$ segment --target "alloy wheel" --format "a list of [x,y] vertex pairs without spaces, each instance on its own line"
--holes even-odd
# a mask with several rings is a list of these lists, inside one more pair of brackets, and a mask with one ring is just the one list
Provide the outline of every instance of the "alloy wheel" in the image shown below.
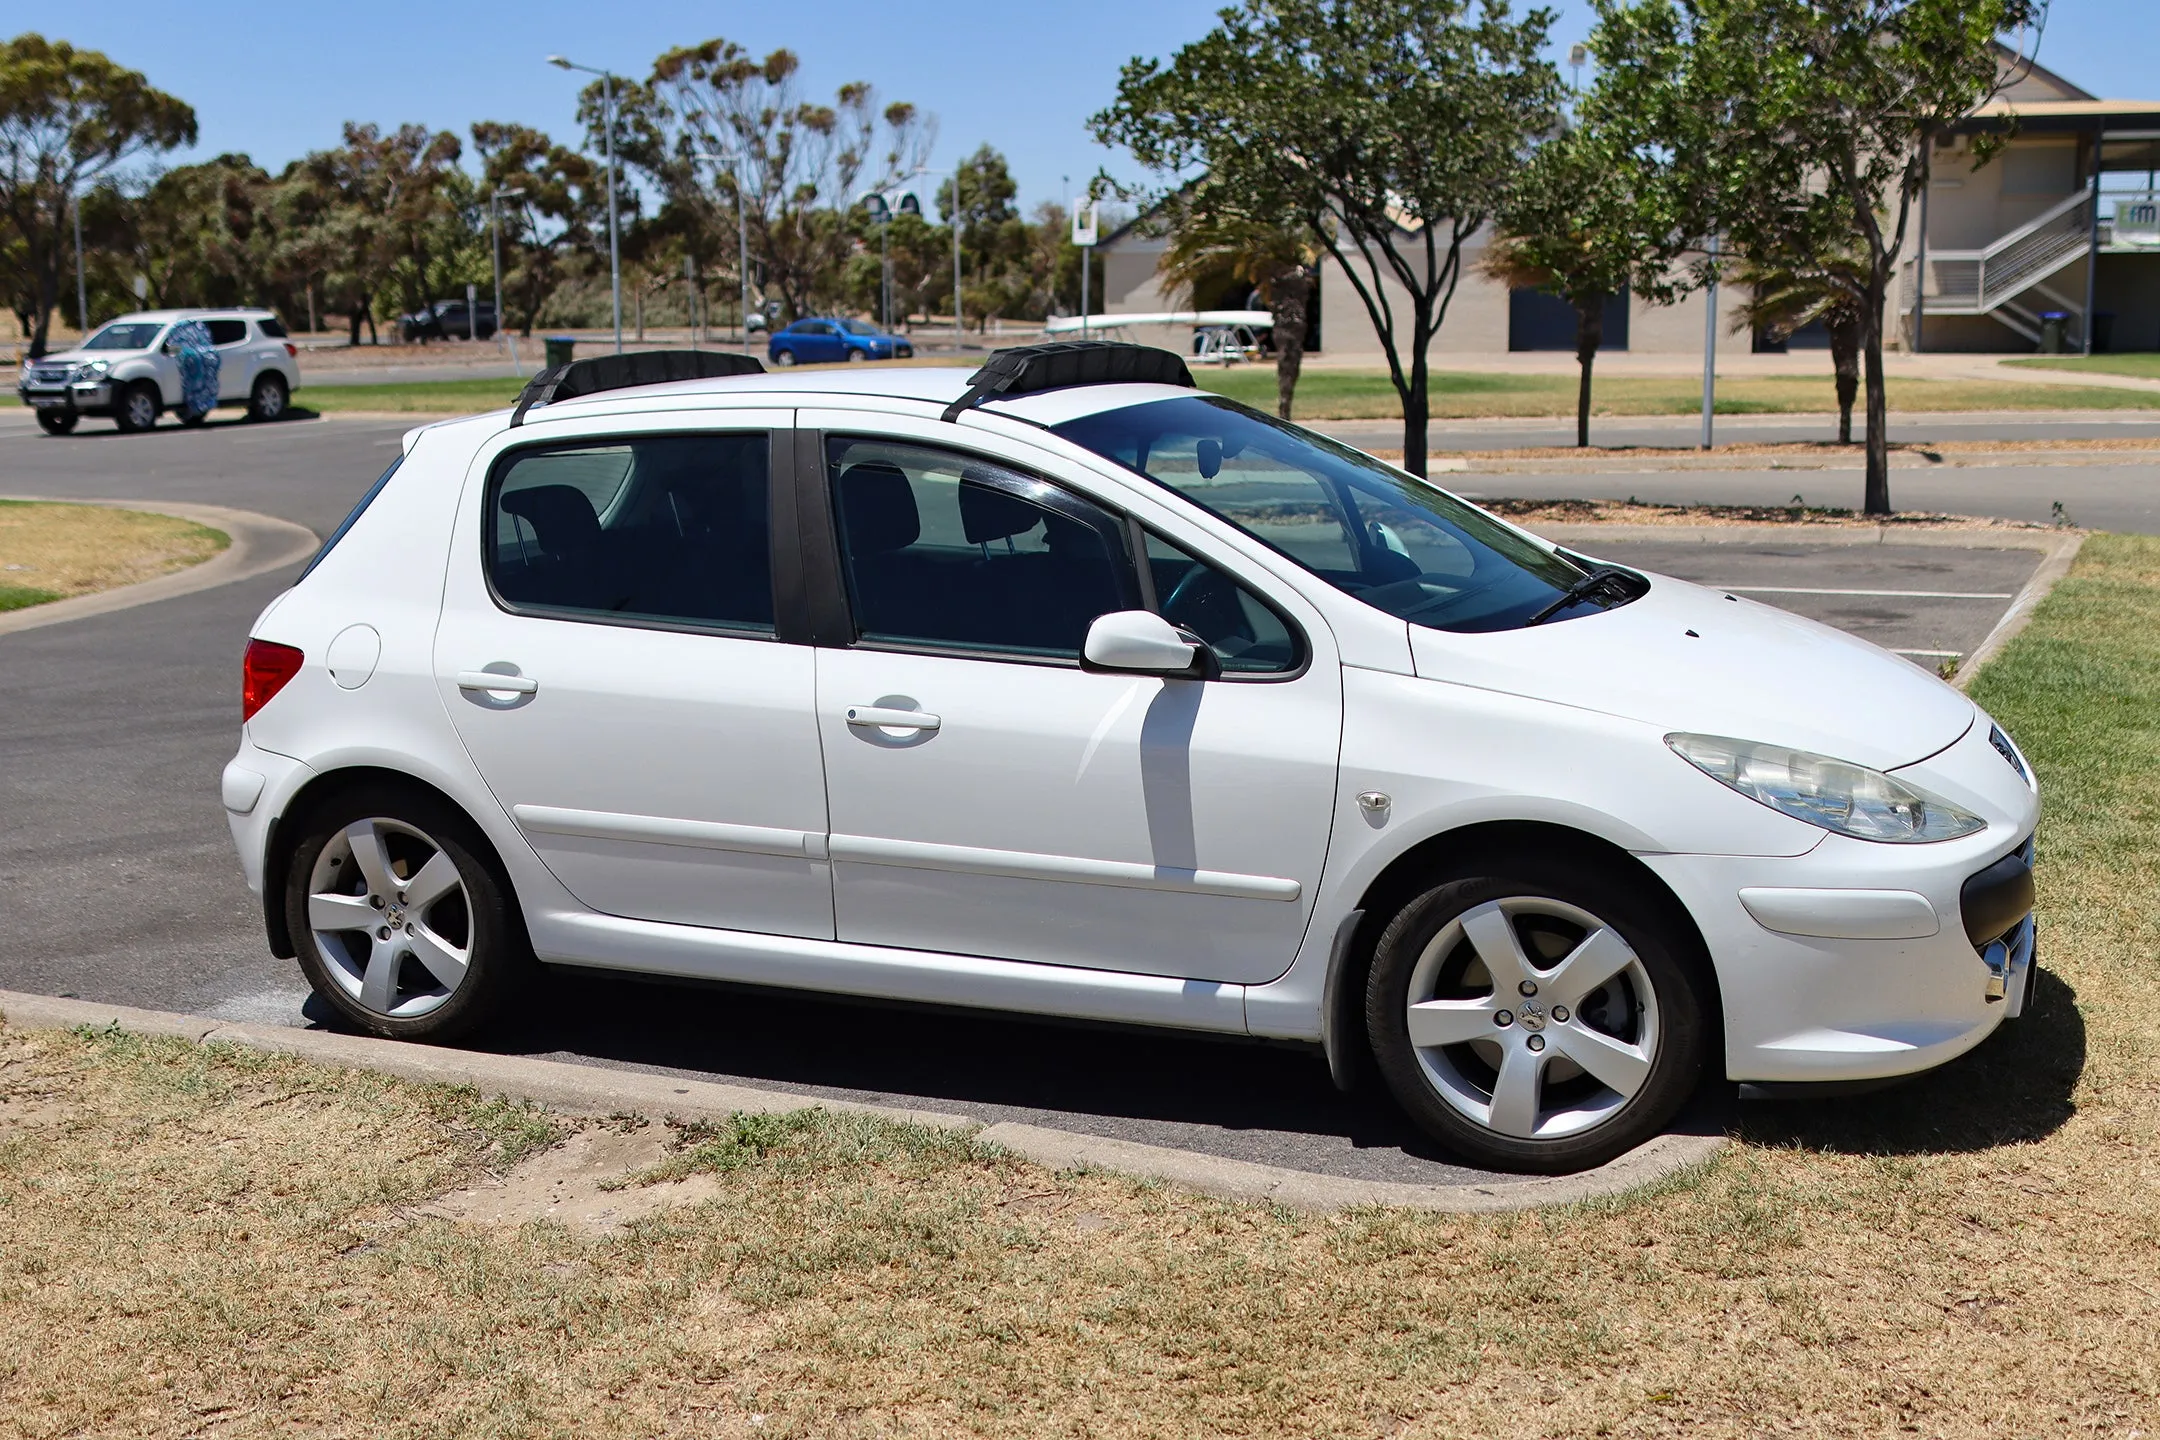
[[137,430],[145,430],[154,427],[158,414],[158,402],[146,388],[136,387],[129,391],[124,402],[128,427]]
[[1544,1140],[1582,1134],[1612,1120],[1648,1082],[1661,1044],[1657,995],[1641,959],[1616,929],[1588,911],[1545,896],[1513,896],[1474,905],[1443,927],[1425,947],[1413,968],[1407,995],[1408,1036],[1419,1065],[1442,1101],[1477,1126],[1517,1140]]
[[473,934],[472,906],[457,865],[436,840],[406,822],[378,817],[355,820],[332,837],[314,861],[307,899],[307,921],[330,978],[353,1000],[372,1013],[401,1020],[424,1016],[446,1004],[465,980],[471,959]]

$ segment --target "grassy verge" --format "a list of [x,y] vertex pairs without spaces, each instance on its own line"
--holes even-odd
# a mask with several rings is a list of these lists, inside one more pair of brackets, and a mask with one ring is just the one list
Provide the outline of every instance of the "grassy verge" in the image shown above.
[[0,500],[0,612],[137,583],[205,560],[227,548],[230,539],[222,532],[178,518],[100,506]]
[[[2094,387],[1912,379],[1891,382],[1891,409],[1904,412],[2079,409],[2160,409],[2160,395]],[[1570,376],[1436,372],[1432,377],[1432,411],[1437,419],[1518,418],[1573,415],[1576,381]],[[307,387],[297,403],[320,412],[468,413],[509,405],[523,382],[508,378]],[[1297,416],[1301,419],[1397,418],[1401,411],[1384,371],[1316,370],[1307,371],[1298,387]],[[1818,413],[1835,410],[1834,393],[1829,381],[1804,376],[1720,380],[1717,409],[1722,414]],[[1685,378],[1613,377],[1598,381],[1595,413],[1609,417],[1695,414],[1700,408],[1700,383]],[[1272,369],[1255,366],[1229,370],[1203,369],[1195,377],[1206,388],[1272,411],[1275,391]]]
[[543,1220],[512,1228],[426,1218],[420,1206],[555,1141],[564,1124],[530,1110],[246,1052],[93,1033],[0,1036],[0,1434],[267,1435],[315,1429],[384,1436],[1313,1435],[1643,1436],[2152,1434],[2160,1407],[2160,1013],[2151,1002],[2160,938],[2160,540],[2101,536],[1981,682],[1979,698],[2018,734],[2049,790],[2041,841],[2045,971],[2032,1013],[1941,1074],[1874,1096],[1753,1111],[1739,1144],[1708,1169],[1621,1200],[1509,1217],[1439,1217],[1377,1211],[1318,1217],[1208,1200],[1107,1175],[1050,1173],[931,1132],[831,1116],[763,1117],[685,1130],[637,1183],[703,1176],[718,1198],[601,1236]]
[[2066,356],[2012,360],[2003,363],[2015,367],[2110,374],[2145,379],[2160,379],[2160,353],[2141,352],[2076,357]]

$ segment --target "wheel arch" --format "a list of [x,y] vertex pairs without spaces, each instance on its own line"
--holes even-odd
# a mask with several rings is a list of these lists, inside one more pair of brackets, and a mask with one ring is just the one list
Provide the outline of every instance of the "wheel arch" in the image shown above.
[[1336,1053],[1352,1036],[1362,1042],[1365,986],[1379,938],[1402,905],[1444,877],[1463,874],[1498,857],[1549,858],[1560,854],[1601,867],[1637,886],[1665,918],[1704,989],[1702,999],[1715,1053],[1705,1070],[1722,1073],[1723,1004],[1717,973],[1702,931],[1676,893],[1652,869],[1620,845],[1586,831],[1549,821],[1487,820],[1430,835],[1396,857],[1367,886],[1352,909],[1361,916],[1348,941],[1331,959],[1322,1022],[1336,1083],[1346,1089],[1353,1074],[1369,1061],[1360,1044],[1358,1066]]
[[512,874],[485,829],[464,805],[445,790],[407,772],[382,766],[354,765],[316,773],[291,796],[271,824],[265,844],[262,898],[265,927],[272,955],[286,959],[294,958],[298,951],[286,919],[284,893],[289,880],[291,858],[298,845],[304,822],[312,811],[346,791],[372,787],[402,790],[450,808],[468,822],[485,859],[511,901],[510,913],[521,927],[523,920]]

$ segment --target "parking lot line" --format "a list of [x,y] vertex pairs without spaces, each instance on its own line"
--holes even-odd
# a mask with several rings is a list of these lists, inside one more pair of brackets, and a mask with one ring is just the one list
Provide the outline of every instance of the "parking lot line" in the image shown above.
[[1804,595],[1885,598],[1983,600],[2009,600],[2015,598],[2012,592],[1950,592],[1903,590],[1726,585],[1713,587],[1736,593]]

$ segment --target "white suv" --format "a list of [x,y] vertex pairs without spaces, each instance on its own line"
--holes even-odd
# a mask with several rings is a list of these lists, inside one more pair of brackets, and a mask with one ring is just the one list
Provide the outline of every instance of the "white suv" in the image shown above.
[[[70,433],[83,415],[110,416],[121,431],[150,430],[164,410],[179,410],[182,400],[181,368],[169,342],[173,325],[194,320],[204,324],[219,358],[219,404],[244,404],[252,420],[273,420],[283,416],[300,381],[295,347],[281,321],[267,309],[151,311],[122,316],[101,327],[79,347],[23,363],[18,384],[19,398],[34,409],[41,426],[53,435]],[[183,416],[194,424],[205,416]]]
[[1575,556],[1358,452],[1194,388],[1178,356],[1122,344],[1003,351],[977,374],[930,369],[641,382],[756,363],[711,355],[587,360],[536,379],[515,411],[426,426],[251,634],[241,744],[221,791],[271,941],[350,1022],[386,1037],[448,1039],[497,1010],[540,961],[1311,1042],[1343,1085],[1374,1070],[1431,1135],[1482,1164],[1550,1172],[1601,1163],[1661,1129],[1714,1063],[1737,1082],[1854,1082],[1911,1074],[1959,1056],[2020,1010],[2031,976],[2035,782],[2011,741],[1960,692],[1866,642],[1724,593]]

